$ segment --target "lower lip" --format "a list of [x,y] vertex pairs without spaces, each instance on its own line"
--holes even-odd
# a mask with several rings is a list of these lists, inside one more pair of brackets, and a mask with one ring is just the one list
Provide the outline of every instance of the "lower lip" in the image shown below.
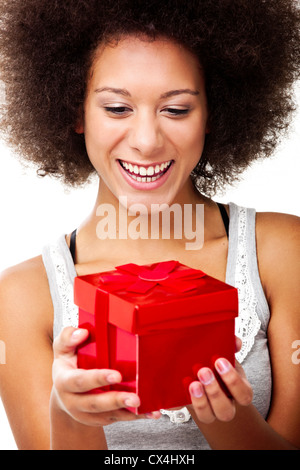
[[138,190],[153,190],[158,188],[164,184],[167,180],[169,177],[173,167],[173,161],[171,164],[168,169],[161,177],[156,180],[152,182],[141,182],[137,181],[130,177],[128,173],[123,169],[123,168],[119,161],[118,163],[121,173],[128,184],[132,187]]

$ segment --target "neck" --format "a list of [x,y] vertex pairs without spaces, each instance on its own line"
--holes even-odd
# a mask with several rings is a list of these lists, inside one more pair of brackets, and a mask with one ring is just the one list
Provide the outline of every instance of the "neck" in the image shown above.
[[114,253],[119,252],[130,253],[137,256],[150,257],[155,253],[167,256],[175,250],[195,250],[201,248],[203,242],[204,230],[203,222],[204,206],[207,200],[197,192],[191,182],[181,192],[171,205],[161,204],[153,210],[146,207],[141,207],[136,204],[129,204],[125,196],[117,198],[108,189],[105,184],[101,182],[93,209],[90,215],[79,228],[79,234],[85,242],[84,244],[89,252],[88,258],[96,256],[97,250],[101,250],[104,245],[106,250],[110,250]]
[[195,190],[191,180],[171,204],[161,203],[150,204],[138,203],[130,203],[126,195],[116,198],[105,185],[99,185],[98,193],[93,212],[92,220],[96,223],[96,230],[98,238],[105,239],[110,237],[114,239],[124,240],[128,239],[139,240],[156,240],[160,239],[164,240],[169,239],[177,240],[184,239],[186,234],[189,240],[191,237],[191,231],[199,228],[197,219],[203,211],[204,200]]

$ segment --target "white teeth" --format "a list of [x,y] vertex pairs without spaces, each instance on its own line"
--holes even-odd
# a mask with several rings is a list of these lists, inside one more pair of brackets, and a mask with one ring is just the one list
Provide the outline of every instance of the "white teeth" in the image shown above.
[[147,175],[147,171],[146,168],[142,167],[140,167],[139,172],[139,173],[141,176],[145,176]]
[[151,167],[149,167],[148,166],[147,173],[148,176],[152,176],[154,173],[154,169],[151,165]]
[[160,178],[160,176],[150,177],[143,177],[137,176],[134,174],[129,175],[135,180],[139,182],[151,182],[155,181]]
[[135,165],[119,160],[122,167],[127,171],[131,178],[139,182],[151,182],[155,181],[163,175],[165,170],[170,167],[172,162],[171,160],[167,162],[160,164],[161,165],[150,166],[146,168],[142,166]]

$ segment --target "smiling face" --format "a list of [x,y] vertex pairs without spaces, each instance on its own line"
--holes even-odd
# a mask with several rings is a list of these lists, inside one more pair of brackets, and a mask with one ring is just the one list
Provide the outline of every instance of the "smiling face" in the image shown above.
[[203,150],[207,125],[208,115],[203,74],[197,58],[184,48],[168,40],[156,40],[151,42],[134,37],[123,38],[116,46],[100,46],[96,52],[88,83],[82,124],[77,128],[77,132],[84,132],[87,152],[93,165],[105,186],[115,198],[127,196],[128,205],[139,202],[150,208],[151,204],[172,203],[186,198],[192,187],[189,175],[198,162]]

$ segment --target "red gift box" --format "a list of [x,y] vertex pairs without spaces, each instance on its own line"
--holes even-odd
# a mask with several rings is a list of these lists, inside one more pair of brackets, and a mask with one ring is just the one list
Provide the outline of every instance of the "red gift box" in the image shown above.
[[235,345],[234,320],[238,313],[238,298],[237,289],[203,273],[174,261],[169,261],[145,266],[130,264],[119,266],[114,271],[75,277],[74,296],[75,303],[79,308],[79,327],[88,329],[90,333],[87,341],[78,348],[78,367],[87,369],[94,368],[105,368],[117,370],[122,374],[122,383],[103,387],[97,391],[117,390],[130,391],[138,394],[141,401],[140,407],[130,410],[137,414],[187,405],[191,402],[187,387],[191,382],[198,379],[196,374],[200,367],[206,366],[212,368],[217,357],[225,357],[234,365]]

